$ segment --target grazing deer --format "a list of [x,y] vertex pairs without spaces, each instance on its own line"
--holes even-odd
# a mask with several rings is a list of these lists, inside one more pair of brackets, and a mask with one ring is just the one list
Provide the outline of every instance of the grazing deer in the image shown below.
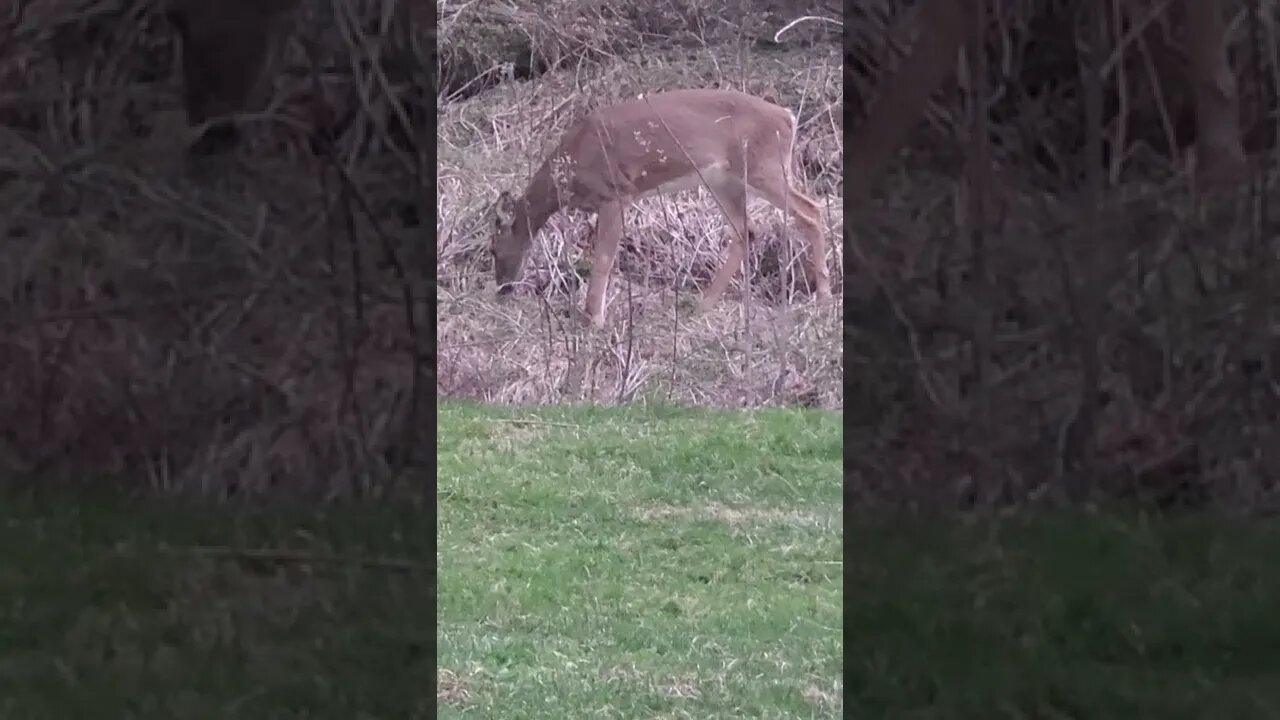
[[[170,0],[166,14],[181,40],[184,89],[184,105],[189,125],[197,126],[213,119],[263,107],[269,99],[271,84],[279,62],[284,38],[293,25],[293,14],[302,0]],[[237,142],[238,132],[233,124],[225,122],[208,129],[191,149],[194,154],[208,154],[226,149]]]
[[542,164],[519,199],[503,191],[494,207],[493,253],[498,293],[507,293],[520,274],[535,233],[561,208],[575,208],[597,213],[593,263],[584,310],[596,327],[604,327],[606,288],[622,235],[624,209],[637,198],[657,193],[674,193],[706,185],[729,223],[728,261],[716,272],[698,308],[699,314],[714,306],[743,262],[747,232],[746,205],[748,192],[762,197],[793,218],[807,240],[818,300],[831,299],[820,210],[814,201],[798,190],[789,178],[797,124],[791,111],[749,94],[728,90],[688,89],[657,93],[593,111],[567,130],[553,153]]

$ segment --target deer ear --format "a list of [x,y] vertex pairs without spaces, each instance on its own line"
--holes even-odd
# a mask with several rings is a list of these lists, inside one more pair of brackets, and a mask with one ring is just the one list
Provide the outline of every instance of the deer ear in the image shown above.
[[515,202],[510,193],[503,191],[498,197],[494,207],[495,222],[498,225],[505,228],[511,227],[514,223]]

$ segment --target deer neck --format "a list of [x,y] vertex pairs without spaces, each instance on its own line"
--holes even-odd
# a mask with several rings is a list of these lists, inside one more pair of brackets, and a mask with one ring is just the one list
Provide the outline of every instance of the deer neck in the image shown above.
[[520,228],[528,228],[528,237],[530,241],[545,224],[552,215],[561,208],[559,194],[553,184],[549,167],[545,164],[536,172],[522,196],[518,199],[515,209],[515,227]]

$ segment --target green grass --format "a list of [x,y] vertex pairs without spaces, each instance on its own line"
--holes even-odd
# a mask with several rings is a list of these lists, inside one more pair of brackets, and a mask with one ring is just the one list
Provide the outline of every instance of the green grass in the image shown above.
[[850,587],[845,621],[849,629],[847,706],[850,717],[932,719],[969,718],[1039,718],[1205,720],[1280,718],[1280,525],[1274,521],[1203,517],[1147,519],[1134,515],[1080,514],[963,522],[954,521],[859,521],[850,531]]
[[[251,511],[223,506],[127,501],[57,492],[38,497],[0,490],[0,718],[74,720],[82,718],[335,718],[432,718],[432,619],[429,613],[432,528],[421,508],[338,505],[322,510],[294,507]],[[207,556],[199,549],[287,549],[312,554],[311,561]],[[423,566],[403,572],[329,560],[336,558],[400,558]]]
[[[259,509],[0,493],[0,718],[428,718],[482,718],[851,718],[929,720],[1011,718],[1262,720],[1280,717],[1280,521],[1214,517],[1148,518],[1132,513],[1027,514],[996,519],[856,517],[841,531],[840,415],[792,409],[739,413],[658,408],[492,408],[447,403],[439,412],[439,628],[431,616],[429,572],[404,573],[357,564],[201,556],[194,548],[286,548],[323,555],[400,558],[429,566],[432,530],[421,508],[348,505]],[[851,552],[847,569],[840,559],[843,532]],[[846,570],[851,591],[840,607]],[[437,698],[429,697],[436,661]]]
[[839,413],[790,410],[738,413],[646,407],[510,409],[448,404],[439,409],[438,457],[440,718],[840,718],[841,673],[841,430]]

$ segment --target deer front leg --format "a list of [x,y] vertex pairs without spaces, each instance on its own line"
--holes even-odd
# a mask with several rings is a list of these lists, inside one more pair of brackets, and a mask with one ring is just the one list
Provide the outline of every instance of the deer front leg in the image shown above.
[[726,231],[728,238],[727,260],[715,274],[698,307],[697,313],[704,313],[714,307],[726,289],[733,276],[741,269],[745,253],[745,245],[749,230],[746,220],[746,204],[745,189],[730,189],[712,188],[728,224]]
[[745,253],[744,243],[734,233],[729,241],[727,252],[728,258],[714,276],[697,309],[698,314],[707,312],[715,306],[726,289],[734,274],[741,268]]
[[811,268],[815,278],[817,301],[826,302],[832,300],[832,295],[830,283],[830,276],[826,263],[826,244],[823,232],[816,224],[811,234],[809,244]]
[[777,205],[781,209],[789,209],[794,223],[798,226],[808,245],[811,277],[815,285],[816,297],[819,302],[832,300],[829,271],[826,265],[826,245],[825,232],[821,219],[821,212],[816,203],[793,186],[789,186],[786,195],[786,203]]
[[607,288],[623,231],[623,211],[621,202],[611,202],[603,205],[598,209],[598,213],[593,252],[593,263],[585,305],[585,310],[593,325],[602,329],[605,324],[605,311]]

